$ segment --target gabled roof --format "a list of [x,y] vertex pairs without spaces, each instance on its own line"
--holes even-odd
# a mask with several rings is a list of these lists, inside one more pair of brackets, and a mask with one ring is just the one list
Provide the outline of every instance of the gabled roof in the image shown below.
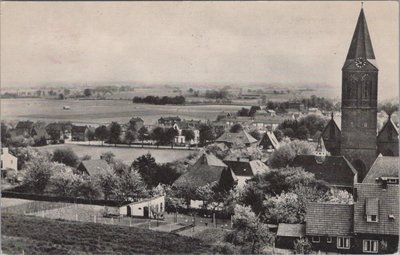
[[376,159],[375,161],[368,172],[363,181],[363,183],[376,183],[376,179],[380,178],[381,177],[394,177],[398,178],[399,176],[399,157],[395,157],[385,156],[379,155]]
[[326,181],[330,186],[345,187],[353,187],[354,181],[354,176],[358,173],[346,158],[342,156],[326,156],[323,158],[313,155],[297,155],[291,164],[291,165],[295,167],[303,167],[305,171],[309,172],[314,174],[316,179]]
[[159,118],[158,122],[159,121],[181,121],[181,118],[178,116],[174,117],[176,116],[170,116],[166,117],[163,117]]
[[382,135],[387,129],[391,129],[395,131],[395,136],[399,136],[399,130],[395,123],[393,121],[390,115],[389,114],[389,118],[388,119],[379,132],[377,138],[379,139]]
[[29,129],[33,128],[34,124],[34,122],[27,120],[29,121],[19,121],[16,126],[16,129]]
[[36,137],[40,138],[44,137],[46,139],[50,139],[50,135],[49,135],[44,127],[34,127],[32,130],[31,135],[32,133],[33,137]]
[[[240,158],[240,161],[249,161],[257,159],[260,159],[262,155],[262,151],[257,147],[248,147],[241,145],[243,146],[237,146],[233,145],[231,149],[229,149],[228,155],[222,160],[227,161],[237,161],[238,158]],[[218,144],[220,143],[215,143]]]
[[223,134],[217,139],[216,138],[216,142],[224,142],[234,144],[250,144],[255,143],[258,141],[256,139],[249,134],[244,130],[239,131],[241,132],[236,133],[226,132]]
[[138,117],[133,117],[128,121],[131,122],[144,122],[142,118]]
[[189,167],[188,171],[182,175],[174,182],[173,186],[180,187],[184,187],[195,188],[203,186],[210,184],[214,182],[220,182],[222,177],[232,179],[232,181],[236,181],[237,179],[234,173],[220,160],[210,153],[205,152],[197,161],[194,165]]
[[[399,235],[399,184],[389,184],[384,188],[381,184],[365,183],[359,183],[354,186],[357,188],[357,200],[354,205],[354,232],[357,233],[380,235]],[[378,212],[377,218],[378,222],[371,223],[366,221],[367,210],[374,212]],[[395,216],[392,218],[388,216]]]
[[79,132],[85,132],[88,127],[86,126],[77,126],[73,125],[71,131],[72,132],[74,133]]
[[236,176],[253,176],[255,175],[264,173],[268,171],[269,167],[259,160],[254,160],[246,162],[242,161],[225,161],[224,159],[224,163],[234,172]]
[[[267,131],[262,138],[259,143],[259,145],[265,146],[266,145],[271,145],[273,149],[277,149],[279,147],[279,143],[276,137],[273,132]],[[264,148],[262,149],[267,149],[265,148]]]
[[321,236],[325,235],[332,236],[345,235],[349,235],[352,233],[353,225],[353,210],[354,206],[350,204],[340,204],[318,203],[307,203],[306,208],[306,214],[305,218],[306,224],[306,235],[317,235]]
[[89,176],[92,176],[109,168],[110,167],[105,160],[101,159],[97,159],[93,160],[86,160],[82,161],[78,167],[76,168],[82,171],[86,171]]
[[279,223],[277,234],[277,236],[284,237],[298,237],[300,238],[305,236],[306,232],[306,225],[304,224],[293,224]]

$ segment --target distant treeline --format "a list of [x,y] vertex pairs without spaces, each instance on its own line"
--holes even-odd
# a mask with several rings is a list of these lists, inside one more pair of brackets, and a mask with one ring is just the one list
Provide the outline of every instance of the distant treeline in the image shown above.
[[154,96],[138,97],[137,96],[132,99],[133,103],[140,103],[151,104],[162,105],[171,104],[180,105],[185,104],[185,100],[186,101],[184,96],[180,96],[170,97],[166,96],[162,97]]

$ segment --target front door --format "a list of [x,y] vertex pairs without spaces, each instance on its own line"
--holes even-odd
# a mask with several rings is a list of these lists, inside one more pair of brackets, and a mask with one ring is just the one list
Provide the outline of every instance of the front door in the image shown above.
[[130,217],[131,215],[131,207],[129,206],[127,206],[127,216]]
[[143,216],[146,218],[150,217],[149,216],[149,208],[148,207],[144,207],[144,212],[143,210],[144,214]]

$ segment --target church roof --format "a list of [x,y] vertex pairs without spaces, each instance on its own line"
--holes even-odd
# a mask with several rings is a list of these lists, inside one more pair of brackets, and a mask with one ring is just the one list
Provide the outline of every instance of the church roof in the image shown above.
[[384,177],[394,177],[398,178],[399,176],[398,170],[399,168],[399,157],[387,156],[385,156],[379,155],[371,167],[363,181],[363,183],[375,183],[377,178]]
[[355,60],[359,58],[363,59],[368,60],[369,64],[373,66],[376,69],[375,57],[369,33],[365,16],[363,8],[360,13],[354,33],[352,39],[348,53],[346,59],[346,61],[343,68],[347,68],[353,65]]
[[395,123],[393,121],[391,117],[390,115],[387,121],[381,129],[378,134],[378,139],[382,133],[383,133],[385,129],[389,128],[393,128],[397,134],[398,137],[399,133],[399,130]]
[[361,9],[355,30],[348,53],[346,59],[356,59],[360,57],[364,58],[365,59],[375,59],[375,57],[366,21],[364,11],[365,10]]

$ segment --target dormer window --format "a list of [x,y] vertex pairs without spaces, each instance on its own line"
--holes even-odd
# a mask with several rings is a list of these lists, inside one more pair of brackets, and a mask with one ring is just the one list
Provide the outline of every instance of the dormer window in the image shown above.
[[379,199],[375,198],[369,198],[367,199],[366,200],[366,205],[365,203],[366,209],[366,221],[368,222],[375,223],[379,221],[378,217],[379,213]]
[[389,220],[394,220],[395,218],[394,214],[389,214],[388,216]]

